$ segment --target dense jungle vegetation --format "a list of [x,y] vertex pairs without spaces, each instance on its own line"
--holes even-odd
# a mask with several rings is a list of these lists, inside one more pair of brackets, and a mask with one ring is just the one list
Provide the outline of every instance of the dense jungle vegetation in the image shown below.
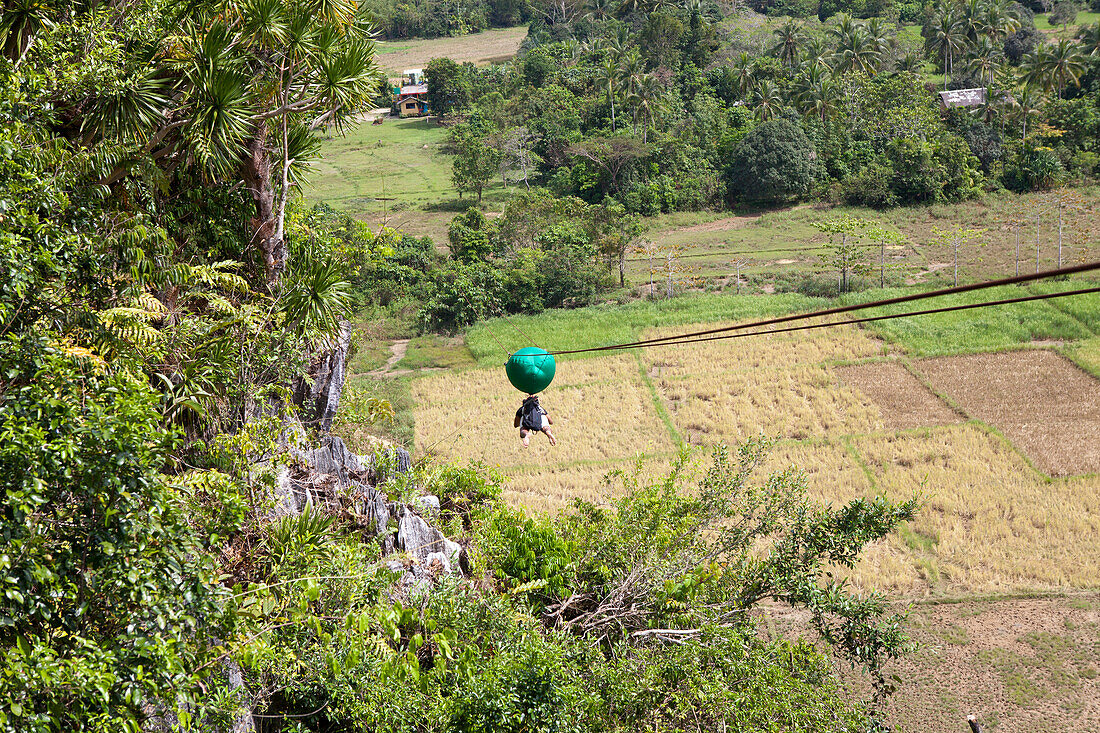
[[[716,449],[706,477],[692,486],[677,469],[652,486],[624,477],[624,498],[607,507],[578,504],[570,517],[529,518],[499,503],[500,481],[487,467],[418,464],[408,473],[390,476],[380,453],[373,478],[394,501],[429,493],[440,497],[439,524],[473,556],[469,574],[440,574],[410,587],[395,583],[411,560],[382,556],[385,545],[347,514],[311,509],[279,517],[273,510],[276,475],[325,432],[309,397],[318,362],[338,343],[349,313],[412,273],[442,278],[430,247],[295,203],[295,190],[316,151],[316,129],[344,125],[372,102],[382,80],[374,62],[369,8],[340,0],[212,0],[183,4],[154,0],[101,3],[5,2],[0,27],[0,479],[3,490],[0,560],[0,729],[11,731],[263,730],[528,731],[676,729],[866,731],[877,726],[875,699],[891,690],[880,665],[907,647],[899,616],[880,597],[854,594],[825,570],[852,564],[862,548],[911,516],[916,504],[867,499],[828,508],[809,500],[797,472],[749,480],[764,445]],[[629,236],[626,206],[594,186],[590,201],[533,194],[565,247],[575,247],[576,280],[544,284],[547,306],[584,296],[591,239]],[[765,599],[807,608],[820,643],[761,636],[751,610]],[[484,251],[504,240],[474,213],[454,224],[455,254],[481,273]],[[833,670],[832,653],[866,673],[867,686],[844,689]],[[629,177],[607,178],[607,194],[617,194]],[[654,143],[645,117],[639,151]],[[386,413],[376,402],[361,417]]]
[[[482,68],[437,57],[426,66],[431,107],[449,127],[453,186],[475,206],[453,218],[449,232],[450,259],[437,256],[431,242],[404,237],[396,246],[401,269],[368,271],[364,288],[379,306],[413,302],[421,330],[454,332],[484,317],[592,303],[625,284],[625,259],[639,249],[648,216],[707,209],[755,210],[807,201],[882,209],[964,201],[992,192],[1033,192],[1094,181],[1100,164],[1100,22],[1071,29],[1077,6],[1029,4],[999,0],[925,3],[759,4],[753,9],[716,3],[532,3],[532,25],[515,64]],[[499,216],[483,216],[482,193],[496,179],[512,186]],[[941,108],[938,91],[980,89],[981,101],[969,107]],[[1067,21],[1062,33],[1041,30],[1050,18]]]

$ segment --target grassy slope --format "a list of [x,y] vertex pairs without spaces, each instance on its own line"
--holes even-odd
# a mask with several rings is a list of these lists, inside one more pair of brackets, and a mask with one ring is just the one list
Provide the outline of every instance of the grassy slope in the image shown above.
[[449,38],[396,40],[376,43],[376,51],[379,64],[390,73],[399,74],[408,68],[423,68],[432,58],[447,57],[462,63],[469,61],[479,65],[503,62],[513,57],[527,34],[527,26],[518,26],[511,28],[493,29],[474,34]]

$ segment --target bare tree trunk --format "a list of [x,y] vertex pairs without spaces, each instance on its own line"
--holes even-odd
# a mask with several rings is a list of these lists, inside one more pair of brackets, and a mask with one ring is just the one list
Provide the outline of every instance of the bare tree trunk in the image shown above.
[[880,245],[880,289],[884,289],[884,279],[885,257],[885,240]]
[[1062,212],[1063,208],[1060,201],[1059,203],[1058,212],[1058,259],[1057,266],[1060,270],[1063,265],[1062,245],[1063,237],[1063,214]]
[[286,265],[286,244],[281,235],[276,214],[276,204],[272,178],[271,162],[266,144],[267,134],[266,122],[260,122],[246,145],[247,152],[242,165],[242,179],[252,196],[256,211],[250,222],[252,232],[251,245],[257,247],[263,258],[269,288],[276,284]]
[[957,238],[954,242],[954,286],[958,287],[958,258],[959,242]]
[[1037,274],[1040,270],[1040,214],[1037,213],[1036,218],[1036,250],[1035,271]]
[[1015,246],[1015,275],[1019,277],[1020,271],[1020,230],[1018,226],[1016,229]]

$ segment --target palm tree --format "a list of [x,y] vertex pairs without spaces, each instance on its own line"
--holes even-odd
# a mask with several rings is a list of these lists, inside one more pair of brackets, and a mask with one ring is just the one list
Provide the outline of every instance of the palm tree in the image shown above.
[[1091,26],[1081,26],[1077,37],[1080,43],[1082,52],[1092,56],[1100,55],[1100,21]]
[[874,45],[875,49],[879,52],[880,56],[889,51],[893,38],[889,28],[886,22],[883,18],[875,16],[869,19],[864,26]]
[[1037,87],[1026,86],[1016,95],[1011,103],[1011,112],[1012,116],[1021,120],[1022,125],[1021,142],[1026,141],[1027,120],[1029,116],[1038,114],[1041,109],[1043,102],[1041,95]]
[[857,23],[850,12],[839,12],[834,18],[834,24],[829,32],[838,40],[851,33]]
[[1081,75],[1086,71],[1086,58],[1079,47],[1070,40],[1063,38],[1051,49],[1048,64],[1049,71],[1053,85],[1057,88],[1059,98],[1061,98],[1064,88],[1071,83],[1075,85],[1079,84]]
[[952,59],[962,53],[966,46],[967,39],[963,19],[954,5],[941,6],[932,20],[930,27],[930,32],[925,41],[925,47],[926,53],[933,54],[944,59],[944,87],[946,91],[949,76],[951,72]]
[[[621,82],[624,86],[625,95],[629,98],[633,95],[644,74],[645,63],[637,48],[633,48],[623,56],[620,71]],[[633,120],[633,127],[636,135],[637,123],[636,110]]]
[[818,117],[823,122],[836,111],[840,100],[840,94],[838,85],[826,68],[820,65],[814,65],[807,68],[804,74],[799,77],[795,84],[795,99],[799,109],[804,114],[812,114]]
[[924,63],[923,57],[917,52],[910,51],[896,61],[895,68],[896,71],[915,73],[920,73]]
[[967,71],[977,76],[983,84],[992,84],[994,71],[998,69],[1003,61],[1003,52],[1001,47],[994,44],[989,37],[982,35],[970,49],[966,58],[966,67]]
[[988,38],[994,43],[1001,43],[1006,38],[1021,27],[1021,22],[1018,11],[1012,0],[986,0],[985,7],[981,15],[981,29],[984,36]]
[[803,57],[804,61],[811,64],[823,61],[825,57],[829,54],[829,49],[824,38],[818,35],[809,35],[804,37],[803,42]]
[[608,53],[598,66],[598,79],[600,84],[605,90],[610,107],[612,126],[612,132],[616,132],[616,110],[615,106],[616,88],[621,76],[621,68],[615,55]]
[[783,104],[783,99],[778,87],[770,80],[765,80],[758,88],[754,97],[755,105],[755,115],[762,121],[767,121],[773,118],[781,111]]
[[646,74],[640,80],[634,92],[633,97],[636,113],[641,119],[643,130],[643,143],[647,142],[647,133],[650,125],[654,123],[657,117],[664,108],[665,96],[665,89],[654,74]]
[[988,0],[965,0],[957,6],[963,31],[969,43],[974,43],[986,31],[985,17],[988,4]]
[[587,16],[597,21],[609,19],[613,14],[613,9],[614,5],[612,0],[589,0]]
[[876,73],[881,57],[875,41],[865,27],[858,25],[853,28],[852,32],[839,39],[839,43],[834,59],[834,69],[838,75],[851,71],[860,72],[872,76]]
[[756,85],[756,80],[754,74],[755,67],[753,58],[746,52],[741,52],[738,57],[734,60],[731,67],[734,74],[734,78],[739,95],[743,99],[747,99]]
[[983,102],[969,111],[972,115],[986,124],[992,126],[999,115],[1005,94],[997,90],[990,84],[984,88]]
[[1040,43],[1022,59],[1019,67],[1023,83],[1025,87],[1048,91],[1053,87],[1050,67],[1051,47],[1045,43]]
[[801,26],[792,19],[788,19],[786,23],[773,31],[777,41],[770,51],[793,70],[796,65],[799,55],[799,50],[803,37]]

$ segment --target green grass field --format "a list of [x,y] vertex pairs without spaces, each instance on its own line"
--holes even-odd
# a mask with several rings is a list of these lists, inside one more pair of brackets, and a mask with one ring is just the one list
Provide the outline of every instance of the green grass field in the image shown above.
[[[827,300],[790,293],[765,296],[724,293],[701,294],[667,300],[638,300],[622,305],[602,305],[572,310],[556,310],[533,316],[513,316],[480,322],[467,331],[465,345],[479,365],[495,365],[503,361],[502,344],[512,350],[533,342],[554,352],[629,342],[641,338],[647,329],[682,326],[684,331],[701,330],[689,326],[725,321],[744,321],[826,307]],[[869,331],[914,357],[984,352],[1024,346],[1036,341],[1084,341],[1100,333],[1100,293],[869,323]],[[1100,286],[1096,280],[1076,279],[1028,286],[1009,286],[853,313],[850,317],[871,316]],[[917,288],[889,288],[850,295],[840,302],[863,302],[917,292]]]
[[[331,134],[321,142],[322,161],[317,162],[304,188],[304,197],[309,202],[323,202],[376,226],[382,223],[416,236],[429,236],[440,245],[446,242],[447,227],[454,214],[476,203],[471,197],[460,198],[451,183],[451,155],[444,151],[448,136],[447,129],[428,118],[387,119],[380,126],[364,122],[350,127],[345,135]],[[499,205],[507,193],[503,183],[497,179],[484,190],[483,206]]]
[[1100,21],[1100,13],[1079,10],[1073,22],[1068,24],[1064,29],[1062,25],[1052,25],[1049,21],[1049,14],[1036,14],[1034,19],[1036,28],[1054,38],[1067,38],[1072,39],[1076,37],[1080,26],[1093,25]]

